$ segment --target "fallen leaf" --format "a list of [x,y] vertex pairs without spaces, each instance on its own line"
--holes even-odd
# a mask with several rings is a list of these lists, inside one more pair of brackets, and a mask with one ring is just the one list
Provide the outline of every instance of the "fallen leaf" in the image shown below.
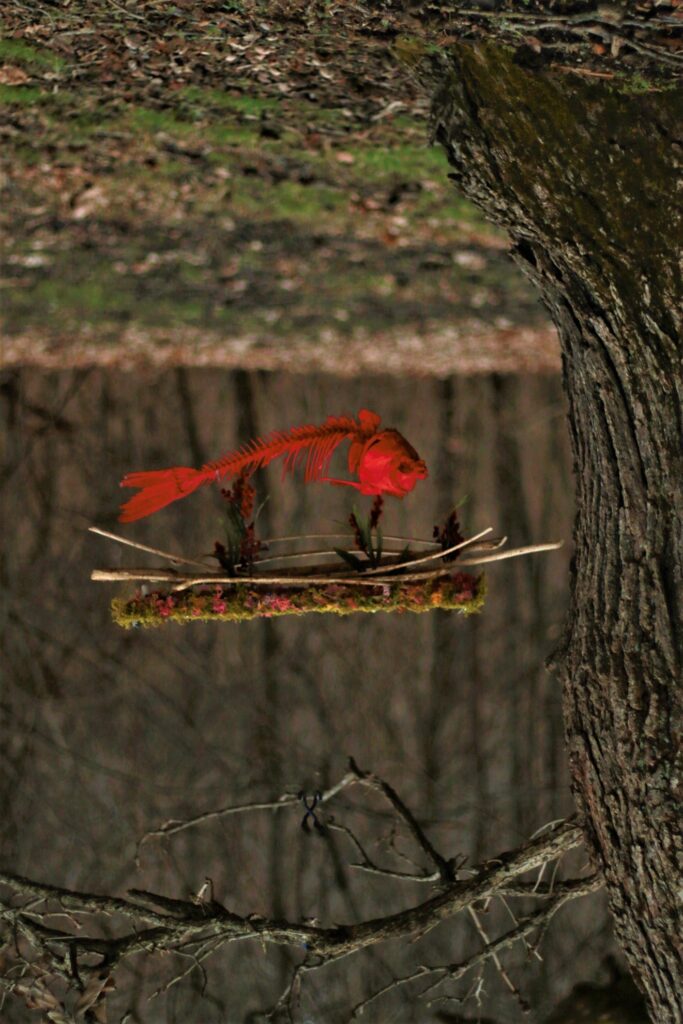
[[4,85],[13,86],[21,85],[28,81],[29,77],[23,69],[12,65],[6,64],[0,67],[0,84]]
[[92,978],[85,987],[74,1008],[74,1014],[85,1014],[88,1010],[92,1010],[97,1021],[101,1024],[106,1024],[106,1014],[104,1001],[109,993],[116,987],[112,975],[104,971]]
[[524,36],[524,41],[530,48],[535,54],[540,54],[542,50],[542,45],[540,41],[537,37],[533,36]]

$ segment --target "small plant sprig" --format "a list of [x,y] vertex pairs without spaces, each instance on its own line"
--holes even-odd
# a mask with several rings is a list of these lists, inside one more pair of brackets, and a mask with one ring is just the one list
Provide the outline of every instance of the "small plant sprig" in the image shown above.
[[[457,514],[457,509],[453,509],[441,527],[435,525],[433,529],[433,534],[434,540],[441,544],[442,549],[445,551],[463,542],[465,539],[461,531],[459,521]],[[454,551],[449,554],[444,556],[444,562],[455,561],[458,557],[461,551]]]
[[222,488],[221,492],[226,502],[226,515],[225,519],[226,535],[226,545],[216,540],[213,554],[223,569],[230,574],[236,574],[238,566],[251,571],[260,551],[264,547],[263,542],[256,538],[254,520],[247,522],[253,515],[255,499],[255,489],[248,481],[246,475],[242,474],[236,479],[232,490]]
[[362,560],[352,553],[343,549],[335,548],[335,552],[350,566],[358,571],[362,571],[368,568],[377,568],[381,563],[383,541],[381,528],[379,523],[383,510],[383,499],[381,495],[377,495],[374,500],[369,514],[366,519],[362,519],[355,505],[348,521],[353,531],[355,547],[366,556],[367,562]]

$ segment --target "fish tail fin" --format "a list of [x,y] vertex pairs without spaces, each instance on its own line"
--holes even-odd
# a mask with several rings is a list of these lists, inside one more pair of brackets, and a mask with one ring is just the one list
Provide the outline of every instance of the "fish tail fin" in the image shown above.
[[128,473],[122,480],[120,486],[125,487],[140,488],[139,492],[120,508],[119,522],[131,522],[149,516],[173,502],[189,495],[213,476],[203,471],[187,467],[175,467],[169,469],[153,471]]

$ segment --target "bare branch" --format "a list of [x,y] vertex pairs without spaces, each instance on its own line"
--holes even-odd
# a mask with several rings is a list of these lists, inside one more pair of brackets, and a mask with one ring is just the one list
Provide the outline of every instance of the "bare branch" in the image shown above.
[[115,541],[123,545],[132,547],[134,549],[157,555],[174,563],[194,566],[199,568],[206,569],[210,568],[205,563],[179,555],[145,545],[120,536],[104,530],[98,527],[90,526],[87,531]]
[[[209,821],[244,813],[263,810],[277,811],[288,807],[300,805],[299,797],[293,793],[285,793],[273,800],[233,805],[204,812],[190,818],[181,820],[173,819],[144,834],[137,843],[136,852],[136,863],[139,863],[141,847],[148,841],[171,836]],[[319,802],[326,803],[349,785],[358,781],[354,773],[350,771],[341,779],[323,792]]]
[[459,561],[458,565],[478,565],[520,557],[531,554],[557,550],[563,546],[563,541],[531,545],[510,549],[489,555],[478,557],[471,559],[463,559]]
[[45,883],[38,882],[21,875],[0,871],[0,885],[4,885],[22,895],[30,895],[47,900],[54,900],[62,907],[81,912],[102,913],[106,915],[122,914],[127,917],[138,920],[142,918],[158,923],[164,923],[164,917],[151,911],[147,911],[123,898],[99,895],[72,890]]
[[446,860],[435,848],[409,809],[391,786],[378,776],[371,773],[362,771],[352,757],[349,762],[351,770],[361,783],[382,793],[405,823],[414,839],[436,868],[442,881],[446,884],[454,879],[453,862]]
[[427,987],[430,991],[447,981],[457,981],[470,971],[495,957],[501,952],[527,936],[537,928],[545,926],[565,903],[584,895],[597,891],[604,884],[601,875],[596,873],[588,877],[558,884],[551,902],[520,920],[517,927],[487,944],[484,948],[460,963],[431,967],[422,964],[411,974],[392,981],[355,1006],[351,1014],[351,1019],[356,1019],[361,1016],[367,1007],[390,991],[424,978],[437,976],[435,983]]
[[353,831],[348,826],[332,821],[326,821],[326,828],[332,831],[338,831],[346,834],[363,860],[359,863],[352,863],[348,866],[354,869],[397,880],[424,883],[431,883],[438,882],[441,877],[438,870],[431,873],[424,872],[420,874],[407,872],[403,872],[378,866],[371,859]]
[[[473,546],[480,540],[493,532],[493,528],[489,527],[479,533],[448,548],[434,552],[420,558],[412,559],[407,564],[411,567],[439,559],[454,553],[467,547]],[[366,575],[376,575],[394,569],[401,569],[401,564],[393,567],[387,567],[368,570]],[[501,544],[505,542],[506,538],[502,538]]]
[[[582,841],[582,831],[575,821],[569,820],[519,848],[479,867],[471,880],[451,882],[430,898],[401,912],[351,925],[323,927],[300,922],[237,915],[216,901],[200,906],[189,900],[177,900],[151,893],[133,892],[134,898],[141,902],[80,892],[45,884],[5,872],[0,873],[0,882],[22,895],[39,896],[68,908],[109,915],[122,914],[136,922],[135,931],[116,939],[95,939],[84,936],[64,936],[62,940],[75,943],[78,947],[102,953],[113,963],[142,950],[170,950],[191,938],[206,940],[213,937],[224,942],[247,938],[256,938],[267,944],[304,946],[327,961],[340,958],[390,939],[415,937],[457,914],[472,903],[494,894],[517,876],[579,845]],[[149,922],[153,927],[140,930],[140,921]],[[555,899],[544,910],[555,905]]]
[[[496,951],[491,953],[491,957],[502,980],[505,985],[517,1001],[523,1013],[527,1013],[530,1008],[522,996],[519,990],[510,977],[499,957]],[[470,916],[478,933],[484,942],[487,949],[491,947],[491,941],[481,922],[480,918],[474,906],[470,905],[467,909]]]
[[[305,958],[296,968],[270,1016],[285,1011],[292,1022],[304,973],[391,939],[415,939],[466,909],[470,911],[485,947],[466,962],[435,967],[421,966],[417,971],[384,987],[356,1007],[356,1015],[387,991],[423,977],[431,982],[421,996],[449,980],[456,981],[466,972],[493,959],[509,989],[522,1001],[498,956],[499,951],[520,940],[535,929],[544,927],[564,902],[600,886],[598,875],[552,886],[517,881],[518,876],[542,866],[582,843],[582,831],[574,820],[554,822],[521,847],[468,870],[466,879],[457,877],[463,862],[445,858],[435,847],[414,815],[390,784],[376,774],[361,770],[351,757],[348,772],[315,801],[326,802],[352,784],[374,790],[382,796],[434,869],[412,873],[393,870],[376,865],[350,827],[330,819],[327,826],[346,835],[361,859],[356,869],[401,881],[428,882],[437,887],[431,897],[398,912],[352,924],[323,926],[313,919],[298,921],[237,914],[215,899],[210,881],[201,887],[200,895],[187,900],[138,889],[129,890],[128,898],[100,896],[33,881],[22,876],[0,871],[0,883],[24,900],[22,907],[10,902],[0,903],[0,915],[29,948],[35,963],[46,963],[50,975],[79,990],[83,998],[102,999],[115,968],[125,959],[142,953],[171,952],[190,958],[190,964],[155,994],[163,991],[196,967],[203,973],[202,961],[227,943],[257,939],[264,949],[268,944],[305,950]],[[541,909],[520,920],[508,933],[490,942],[476,914],[476,903],[511,894],[545,899]],[[275,800],[229,806],[182,821],[172,821],[142,837],[138,849],[146,839],[177,833],[207,820],[259,810],[277,810],[298,805],[299,797],[287,792]],[[127,918],[129,930],[116,936],[88,935],[69,913],[93,915],[99,932],[104,918]],[[66,916],[71,932],[53,927]],[[47,986],[45,999],[53,998]]]

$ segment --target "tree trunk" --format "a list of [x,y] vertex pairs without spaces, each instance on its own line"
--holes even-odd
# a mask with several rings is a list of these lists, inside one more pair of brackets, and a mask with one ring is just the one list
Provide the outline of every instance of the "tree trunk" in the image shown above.
[[565,638],[553,661],[563,681],[565,718],[573,786],[590,848],[605,874],[616,933],[656,1022],[683,1022],[681,776],[681,664],[683,652],[683,508],[681,294],[677,270],[681,217],[675,204],[676,160],[680,147],[680,87],[647,92],[619,91],[612,81],[517,66],[510,50],[490,43],[475,47],[460,41],[448,55],[448,73],[435,98],[436,137],[446,148],[458,187],[511,233],[514,257],[537,284],[559,330],[575,463],[577,497],[571,607]]

